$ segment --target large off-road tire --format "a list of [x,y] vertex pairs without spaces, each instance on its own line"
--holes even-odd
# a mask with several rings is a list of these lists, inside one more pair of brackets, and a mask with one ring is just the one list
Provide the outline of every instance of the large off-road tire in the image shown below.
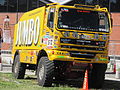
[[37,73],[37,77],[38,83],[39,85],[44,87],[48,87],[52,86],[53,79],[54,73],[54,62],[49,60],[48,57],[41,57],[38,64]]
[[15,59],[12,66],[12,72],[15,78],[18,79],[23,79],[25,75],[26,68],[26,64],[25,63],[21,63],[20,60],[20,58],[18,54],[17,56],[16,54]]
[[90,77],[91,77],[90,80],[89,84],[90,82],[90,88],[94,88],[98,89],[102,88],[102,87],[104,83],[105,76],[105,72],[107,68],[107,64],[93,64],[93,66]]

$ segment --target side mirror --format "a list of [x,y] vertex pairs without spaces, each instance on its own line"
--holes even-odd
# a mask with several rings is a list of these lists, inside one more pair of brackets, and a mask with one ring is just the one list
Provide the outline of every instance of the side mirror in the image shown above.
[[53,28],[53,22],[52,21],[48,21],[48,24],[49,28]]

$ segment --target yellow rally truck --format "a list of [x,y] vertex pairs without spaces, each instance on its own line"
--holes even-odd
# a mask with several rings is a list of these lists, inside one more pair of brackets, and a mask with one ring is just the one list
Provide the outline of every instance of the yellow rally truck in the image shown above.
[[36,9],[25,13],[23,15],[15,26],[14,36],[13,51],[13,62],[12,71],[15,78],[20,79],[24,78],[25,73],[26,69],[35,70],[37,75],[38,84],[41,86],[51,86],[53,82],[59,82],[70,79],[75,79],[84,78],[84,73],[87,67],[88,69],[89,67],[89,87],[96,88],[101,88],[104,81],[105,72],[107,67],[107,63],[109,62],[108,53],[108,47],[109,37],[111,29],[111,19],[107,9],[105,8],[100,8],[98,5],[94,6],[75,4],[74,6],[70,6],[55,4],[54,3]]

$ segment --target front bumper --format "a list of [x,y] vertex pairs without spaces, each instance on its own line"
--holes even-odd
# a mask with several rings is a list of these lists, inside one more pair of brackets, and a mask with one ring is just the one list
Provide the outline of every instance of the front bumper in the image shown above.
[[47,51],[49,59],[51,60],[55,60],[66,61],[72,61],[76,62],[89,63],[108,63],[109,61],[108,56],[107,58],[107,54],[104,53],[104,54],[99,53],[101,54],[95,54],[95,56],[93,57],[89,57],[91,58],[84,56],[86,57],[81,57],[73,56],[69,53],[71,52],[65,51],[54,50],[50,50],[48,51]]

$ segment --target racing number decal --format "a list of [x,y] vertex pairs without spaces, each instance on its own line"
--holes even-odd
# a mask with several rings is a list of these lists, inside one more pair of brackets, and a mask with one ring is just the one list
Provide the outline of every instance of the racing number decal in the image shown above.
[[52,41],[52,39],[48,39],[48,44],[46,45],[51,46],[52,46],[53,39]]

